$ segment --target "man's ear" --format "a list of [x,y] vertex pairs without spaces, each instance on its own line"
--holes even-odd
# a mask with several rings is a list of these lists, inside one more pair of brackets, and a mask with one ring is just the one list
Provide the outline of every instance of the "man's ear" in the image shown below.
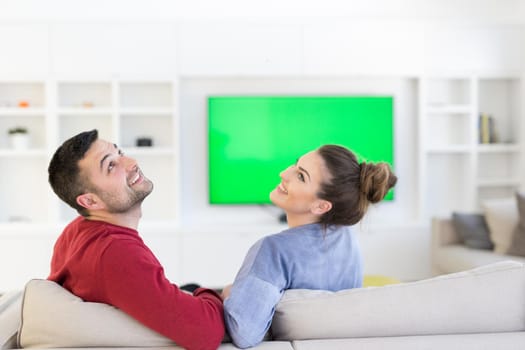
[[103,204],[101,200],[95,194],[91,193],[87,193],[77,196],[76,201],[79,205],[89,210],[94,210],[99,209],[103,207]]
[[320,199],[316,201],[316,202],[312,208],[312,213],[318,215],[322,215],[327,212],[331,210],[332,206],[332,203],[329,201]]

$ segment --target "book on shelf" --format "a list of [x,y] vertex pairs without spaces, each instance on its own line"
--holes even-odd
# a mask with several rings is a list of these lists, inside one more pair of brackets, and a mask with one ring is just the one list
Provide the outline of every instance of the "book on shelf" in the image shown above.
[[481,113],[479,117],[479,121],[478,125],[479,129],[479,143],[483,144],[496,143],[498,140],[493,116],[485,113]]

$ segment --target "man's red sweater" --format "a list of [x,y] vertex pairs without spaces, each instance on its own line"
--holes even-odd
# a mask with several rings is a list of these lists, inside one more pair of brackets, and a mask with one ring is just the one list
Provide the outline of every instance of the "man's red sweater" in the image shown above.
[[217,349],[224,335],[223,307],[221,298],[212,290],[200,288],[191,295],[182,291],[165,277],[163,268],[154,255],[144,243],[136,230],[98,221],[88,220],[79,216],[67,226],[55,244],[51,265],[51,272],[48,279],[56,282],[86,301],[110,304],[120,309],[148,327],[171,339],[178,345],[188,349]]

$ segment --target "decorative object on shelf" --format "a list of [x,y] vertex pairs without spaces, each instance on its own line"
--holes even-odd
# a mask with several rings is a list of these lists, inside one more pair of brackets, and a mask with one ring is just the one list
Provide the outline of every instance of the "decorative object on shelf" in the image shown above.
[[141,147],[149,147],[153,146],[153,142],[152,138],[148,137],[138,137],[136,141],[136,146]]
[[21,150],[28,149],[29,147],[29,136],[28,129],[25,127],[16,126],[18,127],[9,128],[8,132],[9,136],[10,144],[13,149]]
[[29,101],[25,100],[20,100],[18,103],[18,107],[23,108],[28,108],[30,105]]
[[494,143],[498,142],[497,134],[495,128],[494,123],[494,119],[492,116],[485,113],[481,113],[479,117],[479,143],[483,144]]
[[22,215],[10,215],[7,221],[11,223],[31,222],[31,220],[29,217]]
[[82,103],[82,107],[85,108],[92,108],[94,107],[94,103],[91,101],[83,101]]

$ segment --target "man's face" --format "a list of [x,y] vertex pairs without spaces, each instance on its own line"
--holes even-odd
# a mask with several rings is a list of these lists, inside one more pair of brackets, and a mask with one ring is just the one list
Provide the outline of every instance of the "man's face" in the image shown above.
[[142,202],[146,196],[150,194],[153,188],[153,183],[143,175],[135,159],[125,156],[121,150],[114,144],[100,139],[97,139],[91,146],[84,157],[79,163],[80,173],[90,188],[86,189],[99,197],[106,206],[106,210],[111,213],[123,213],[134,207]]

